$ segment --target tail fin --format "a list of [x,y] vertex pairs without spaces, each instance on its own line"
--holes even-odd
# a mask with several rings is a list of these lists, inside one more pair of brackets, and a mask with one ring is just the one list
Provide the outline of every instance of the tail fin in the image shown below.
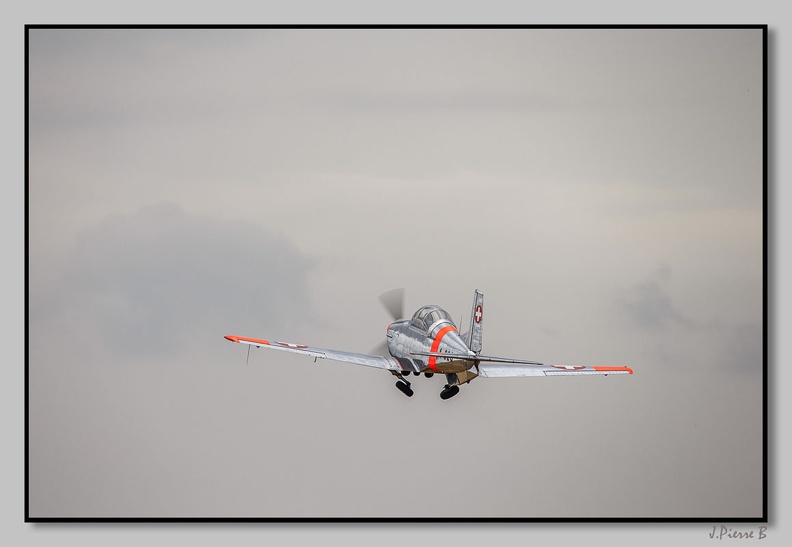
[[468,346],[473,352],[478,353],[481,351],[482,347],[483,312],[483,293],[475,289],[473,306],[471,312],[470,327],[467,340]]

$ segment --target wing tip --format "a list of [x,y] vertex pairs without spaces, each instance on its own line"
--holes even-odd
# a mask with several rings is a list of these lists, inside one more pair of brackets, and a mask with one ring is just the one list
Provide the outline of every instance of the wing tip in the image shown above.
[[249,343],[257,346],[266,345],[270,345],[270,341],[262,339],[251,338],[240,336],[230,335],[226,335],[224,338],[232,342],[241,343]]
[[626,372],[629,374],[633,374],[633,370],[629,367],[623,366],[594,366],[593,368],[598,371],[609,372]]

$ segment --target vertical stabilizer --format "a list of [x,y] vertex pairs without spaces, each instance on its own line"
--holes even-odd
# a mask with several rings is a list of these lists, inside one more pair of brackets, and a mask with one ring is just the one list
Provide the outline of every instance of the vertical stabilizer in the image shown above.
[[478,353],[482,350],[482,337],[483,319],[484,315],[483,310],[483,295],[480,291],[476,290],[474,296],[474,300],[471,312],[470,326],[467,343],[469,347],[473,352]]

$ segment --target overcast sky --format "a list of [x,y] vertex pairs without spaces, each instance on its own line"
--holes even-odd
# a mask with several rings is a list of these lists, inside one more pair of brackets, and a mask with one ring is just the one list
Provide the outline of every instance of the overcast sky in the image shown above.
[[[30,400],[30,516],[35,517],[336,517],[756,517],[762,514],[762,35],[760,30],[67,30],[36,30],[29,33],[29,212]],[[629,365],[636,373],[630,377],[476,379],[450,401],[440,401],[441,378],[413,380],[414,398],[403,397],[386,371],[259,350],[251,351],[222,339],[230,333],[364,352],[381,342],[388,319],[376,296],[394,287],[406,287],[408,314],[424,304],[439,304],[466,325],[474,288],[485,292],[484,352],[491,355],[576,364]]]

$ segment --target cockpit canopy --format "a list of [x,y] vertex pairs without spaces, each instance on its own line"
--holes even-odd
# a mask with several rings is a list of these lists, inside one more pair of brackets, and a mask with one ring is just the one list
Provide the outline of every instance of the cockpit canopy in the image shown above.
[[421,308],[415,313],[410,322],[410,325],[425,332],[429,332],[432,326],[442,320],[454,324],[449,314],[444,310],[438,306],[433,305],[429,305]]

